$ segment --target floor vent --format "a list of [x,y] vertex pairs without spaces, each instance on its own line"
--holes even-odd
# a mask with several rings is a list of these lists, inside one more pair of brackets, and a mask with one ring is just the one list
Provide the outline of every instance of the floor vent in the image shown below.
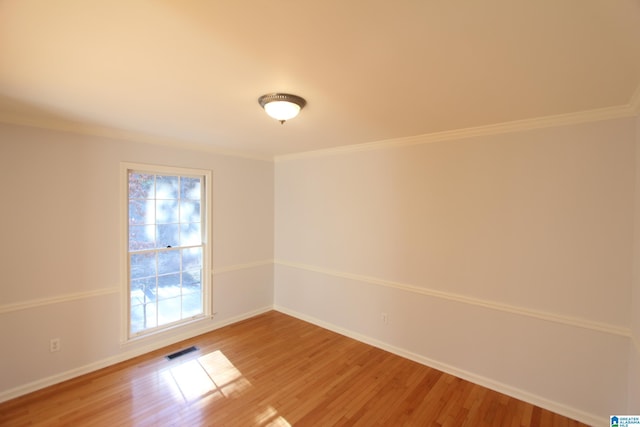
[[172,360],[176,358],[184,355],[198,350],[198,348],[194,346],[192,346],[187,348],[171,354],[165,356],[167,360]]

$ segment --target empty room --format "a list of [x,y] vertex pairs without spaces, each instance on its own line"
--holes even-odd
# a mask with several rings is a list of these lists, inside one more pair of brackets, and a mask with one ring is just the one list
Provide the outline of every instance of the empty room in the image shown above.
[[550,426],[611,425],[640,415],[640,0],[449,1],[274,1],[144,0],[134,1],[0,0],[0,172],[2,237],[0,295],[0,425],[457,426]]

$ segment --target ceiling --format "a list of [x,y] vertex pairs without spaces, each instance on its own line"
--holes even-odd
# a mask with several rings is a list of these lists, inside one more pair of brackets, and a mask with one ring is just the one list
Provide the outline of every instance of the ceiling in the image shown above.
[[[447,0],[267,0],[55,0],[0,0],[0,121],[174,143],[266,157],[469,128],[507,122],[628,105],[640,87],[640,0],[495,0],[473,1]],[[268,117],[256,102],[259,95],[277,91],[301,95],[309,102],[299,116],[283,125]]]

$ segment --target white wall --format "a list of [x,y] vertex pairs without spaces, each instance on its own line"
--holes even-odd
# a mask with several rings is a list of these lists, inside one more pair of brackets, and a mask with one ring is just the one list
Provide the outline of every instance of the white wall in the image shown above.
[[[275,302],[276,308],[452,373],[596,425],[613,413],[640,413],[640,263],[636,262],[640,238],[640,209],[633,207],[640,204],[640,141],[640,120],[622,119],[594,123],[402,147],[280,161],[273,163],[59,132],[0,125],[1,228],[0,338],[4,344],[0,367],[0,401],[266,310]],[[214,319],[184,331],[162,334],[135,345],[120,347],[120,211],[119,164],[123,161],[212,169],[214,180]],[[47,348],[51,337],[62,338],[62,351],[51,354]],[[388,313],[388,324],[381,321],[381,312]]]
[[[74,375],[106,365],[271,308],[273,300],[273,163],[264,161],[236,158],[166,147],[105,139],[66,133],[0,125],[0,186],[2,197],[0,262],[2,274],[0,281],[0,341],[3,349],[0,366],[0,401]],[[164,333],[131,345],[120,346],[121,299],[120,266],[121,236],[120,199],[120,164],[124,161],[210,169],[213,173],[213,307],[217,314],[214,318],[181,330]],[[57,353],[49,353],[49,338],[61,338],[62,350]]]
[[[631,118],[410,146],[277,161],[275,176],[275,305],[280,309],[581,420],[599,424],[611,414],[626,413],[632,269],[635,123]],[[381,312],[388,313],[388,325],[381,321]]]

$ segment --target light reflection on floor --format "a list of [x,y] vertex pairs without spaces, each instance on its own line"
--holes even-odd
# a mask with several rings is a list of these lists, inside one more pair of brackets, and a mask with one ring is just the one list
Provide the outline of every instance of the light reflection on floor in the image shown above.
[[231,397],[237,393],[239,394],[251,387],[251,384],[231,362],[226,357],[221,351],[215,351],[199,358],[198,361],[211,379],[225,397]]
[[[195,406],[201,409],[219,399],[238,397],[251,389],[252,385],[221,351],[217,350],[197,358],[189,360],[165,370],[161,374],[167,389],[172,390],[172,394],[175,400]],[[255,418],[255,426],[291,427],[286,419],[279,415],[276,409],[271,406],[267,406],[258,413]]]
[[277,410],[270,406],[268,406],[264,411],[260,413],[255,417],[256,425],[262,426],[283,427],[292,427],[283,417],[278,415]]
[[191,360],[170,369],[169,374],[182,393],[182,396],[185,402],[190,402],[213,392],[218,392],[216,385],[198,362],[197,360]]

